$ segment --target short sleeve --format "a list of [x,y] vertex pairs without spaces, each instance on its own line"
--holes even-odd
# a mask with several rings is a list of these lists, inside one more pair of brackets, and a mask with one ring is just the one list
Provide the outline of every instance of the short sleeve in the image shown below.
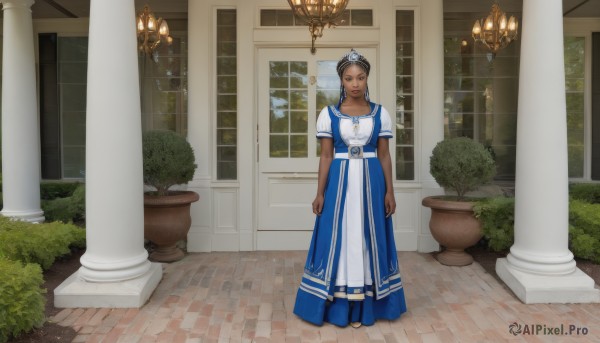
[[317,138],[333,138],[331,124],[331,119],[329,113],[329,109],[325,106],[320,113],[318,117],[316,126],[317,134]]
[[380,116],[381,124],[381,128],[379,133],[379,137],[386,138],[393,138],[392,125],[391,119],[389,114],[387,110],[383,107],[382,106]]

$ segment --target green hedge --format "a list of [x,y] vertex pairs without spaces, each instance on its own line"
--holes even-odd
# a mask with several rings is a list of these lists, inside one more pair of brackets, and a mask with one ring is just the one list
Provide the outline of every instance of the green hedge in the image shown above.
[[63,198],[70,197],[74,192],[82,183],[76,182],[69,182],[49,181],[45,181],[40,184],[40,196],[42,200],[50,200],[58,198]]
[[503,251],[507,250],[512,246],[514,238],[514,198],[508,197],[495,197],[483,199],[477,202],[473,208],[475,215],[482,223],[483,234],[489,248],[494,251]]
[[[46,221],[54,221],[58,220],[66,222],[83,220],[85,212],[85,194],[84,183],[76,182],[43,181],[40,185],[40,197],[42,201],[41,206],[45,213]],[[3,208],[2,186],[1,173],[0,176],[0,208]],[[77,195],[78,191],[81,194]],[[76,199],[71,199],[72,196]]]
[[600,183],[596,184],[584,183],[576,183],[574,184],[570,184],[569,189],[569,193],[571,198],[594,204],[600,204]]
[[33,328],[41,326],[45,320],[44,310],[45,302],[44,294],[45,290],[41,288],[43,281],[42,272],[40,266],[36,264],[28,264],[24,265],[20,262],[9,260],[0,256],[0,301],[0,342],[5,342],[12,337],[17,337],[20,333],[29,331]]
[[42,207],[46,221],[76,222],[83,221],[85,217],[85,186],[80,183],[68,197],[59,197],[49,200],[42,201]]
[[[590,260],[596,263],[600,263],[600,203],[590,203],[572,198],[569,203],[569,248],[576,257]],[[481,220],[485,240],[490,250],[497,251],[506,251],[511,247],[514,241],[514,198],[498,197],[483,199],[477,202],[474,207],[475,216]],[[589,190],[579,191],[578,196],[582,194],[588,195],[595,193]],[[586,195],[585,199],[592,199]]]
[[569,218],[570,226],[569,232],[570,242],[569,246],[574,255],[578,257],[594,261],[596,263],[600,263],[600,204],[593,204],[578,200],[570,200]]
[[[57,198],[66,197],[71,196],[75,190],[81,183],[79,182],[73,182],[51,181],[44,181],[40,183],[40,195],[41,199],[45,200],[49,200]],[[0,177],[0,190],[2,189],[2,185],[1,174]]]
[[0,217],[0,254],[12,260],[20,261],[24,263],[37,263],[44,269],[48,269],[54,262],[57,257],[71,253],[70,247],[74,247],[81,248],[85,247],[85,230],[72,224],[66,224],[59,222],[36,224],[20,221],[14,221],[4,217]]

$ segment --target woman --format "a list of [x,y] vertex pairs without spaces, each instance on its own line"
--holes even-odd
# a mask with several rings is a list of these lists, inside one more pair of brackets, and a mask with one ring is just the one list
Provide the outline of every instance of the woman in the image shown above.
[[304,272],[293,312],[306,321],[319,325],[325,321],[344,327],[350,323],[354,327],[373,324],[376,319],[397,319],[406,309],[393,233],[392,215],[396,207],[392,181],[392,171],[388,139],[392,137],[392,124],[388,112],[380,105],[369,101],[367,81],[371,65],[363,56],[353,49],[337,63],[337,71],[341,80],[340,99],[337,106],[328,106],[322,110],[317,121],[317,135],[321,143],[321,154],[319,166],[317,194],[312,206],[317,217]]

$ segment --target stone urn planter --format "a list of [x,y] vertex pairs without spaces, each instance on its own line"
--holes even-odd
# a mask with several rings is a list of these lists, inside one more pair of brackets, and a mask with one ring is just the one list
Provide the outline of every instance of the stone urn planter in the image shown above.
[[170,131],[147,131],[142,135],[144,184],[156,190],[144,193],[144,227],[145,237],[154,244],[155,248],[149,256],[150,260],[160,262],[171,262],[176,261],[184,257],[184,252],[176,246],[177,242],[186,238],[191,225],[190,207],[192,203],[199,200],[199,195],[192,191],[168,190],[175,185],[182,185],[192,180],[197,167],[192,147],[184,137]]
[[144,234],[155,246],[149,257],[150,261],[165,262],[172,262],[177,261],[183,258],[185,254],[177,245],[178,242],[186,238],[190,228],[191,224],[190,208],[192,203],[199,200],[199,196],[196,192],[190,191],[178,191],[164,196],[144,194]]
[[431,215],[429,223],[430,230],[433,238],[446,249],[435,256],[441,264],[452,266],[463,266],[471,264],[473,260],[472,256],[465,252],[464,249],[474,245],[481,239],[483,235],[480,221],[474,216],[473,209],[473,203],[466,201],[457,201],[445,200],[441,197],[427,197],[422,200],[422,205],[431,208]]
[[496,172],[495,162],[490,151],[481,144],[467,137],[454,137],[439,142],[433,150],[430,159],[430,172],[438,184],[446,190],[456,192],[456,196],[439,197],[427,197],[423,199],[422,205],[431,208],[431,216],[429,225],[432,236],[445,250],[436,256],[440,263],[453,266],[464,266],[472,263],[473,258],[463,250],[477,243],[483,236],[480,222],[475,217],[473,211],[473,203],[464,198],[466,194],[491,181]]

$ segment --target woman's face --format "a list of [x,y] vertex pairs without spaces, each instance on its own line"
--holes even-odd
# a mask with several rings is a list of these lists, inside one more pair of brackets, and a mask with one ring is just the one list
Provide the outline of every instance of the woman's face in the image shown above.
[[353,64],[345,69],[342,76],[342,82],[343,86],[346,91],[347,97],[354,98],[364,98],[364,95],[367,88],[367,80],[368,78],[366,72],[359,65]]

